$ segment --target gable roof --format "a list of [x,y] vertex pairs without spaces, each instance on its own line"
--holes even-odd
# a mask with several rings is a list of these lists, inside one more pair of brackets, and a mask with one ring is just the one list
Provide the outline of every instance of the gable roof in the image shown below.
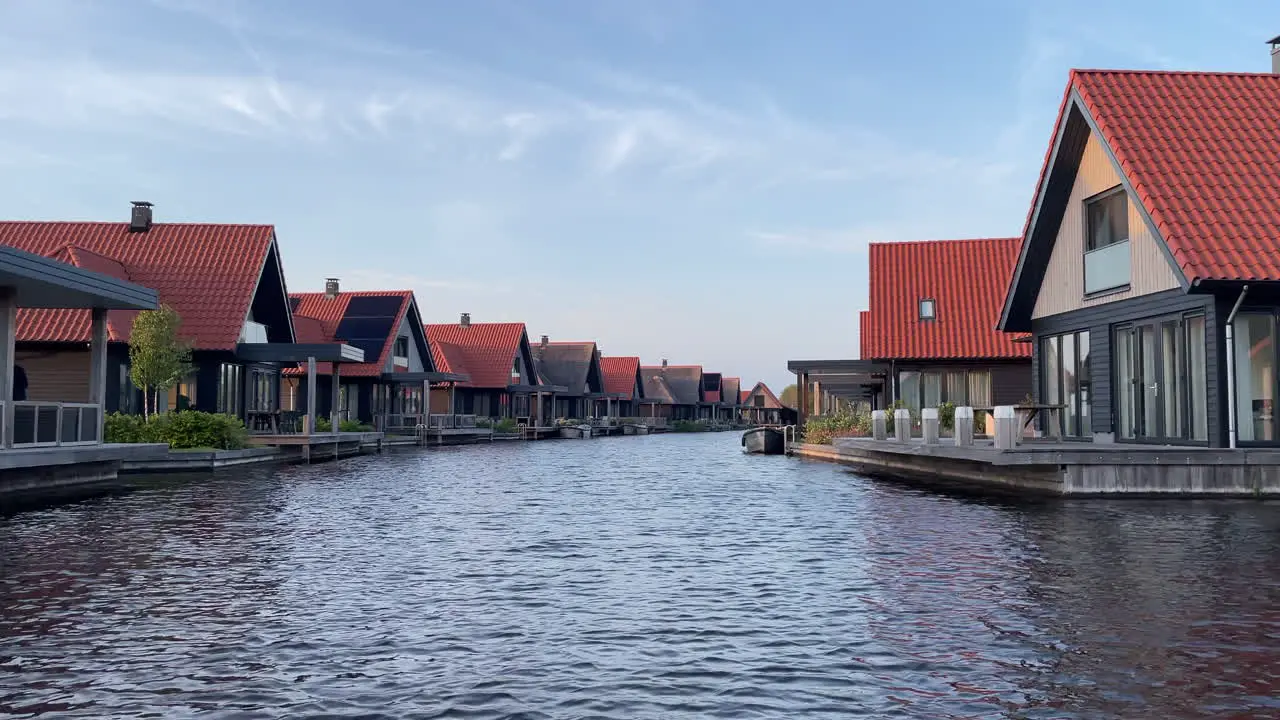
[[[874,360],[903,359],[1017,358],[1030,357],[1031,346],[1013,342],[1013,336],[996,330],[1008,281],[1019,251],[1019,238],[980,239],[878,243],[870,244],[870,310],[859,314],[860,322],[870,322],[860,327],[861,358]],[[919,302],[924,299],[933,299],[935,319],[926,320],[919,318]]]
[[675,404],[686,405],[696,405],[702,402],[702,367],[698,365],[668,365],[664,374],[665,381],[673,396]]
[[743,390],[740,393],[740,404],[746,404],[748,399],[751,395],[751,391]]
[[1280,152],[1280,74],[1104,70],[1072,70],[1024,227],[1022,250],[1000,323],[1007,330],[1030,331],[1030,306],[1041,283],[1087,138],[1095,131],[1121,177],[1124,187],[1149,222],[1172,265],[1178,268],[1184,289],[1203,281],[1280,281],[1280,195],[1280,175],[1273,171]]
[[722,394],[723,402],[734,405],[741,404],[740,393],[741,379],[736,377],[722,377]]
[[600,364],[604,382],[604,389],[606,393],[626,395],[626,399],[636,399],[635,394],[638,387],[643,398],[644,384],[640,374],[640,361],[638,357],[618,357],[610,356],[600,358]]
[[[703,372],[702,393],[703,401],[710,403],[721,403],[723,383],[723,377],[722,373]],[[712,389],[706,387],[708,378],[714,379],[716,388]]]
[[[293,293],[289,296],[293,311],[295,334],[299,342],[327,343],[363,340],[367,342],[371,338],[361,338],[344,331],[349,337],[340,337],[339,330],[343,320],[351,315],[351,301],[357,298],[386,298],[396,303],[394,320],[374,352],[366,351],[366,358],[369,362],[343,365],[339,375],[346,377],[377,377],[383,373],[390,355],[394,350],[394,342],[407,314],[417,316],[415,297],[412,291],[345,291],[331,298],[322,292]],[[430,352],[423,346],[418,349],[423,353],[424,371],[431,371]],[[317,366],[317,374],[331,374],[333,364],[321,361]],[[285,374],[305,374],[303,367],[285,368]]]
[[747,395],[747,399],[759,395],[763,396],[765,400],[764,408],[769,409],[780,409],[784,407],[778,398],[764,382],[758,382]]
[[660,367],[641,367],[640,371],[644,386],[644,402],[658,404],[677,404],[676,399]]
[[[130,232],[128,223],[76,222],[0,221],[0,243],[156,289],[161,303],[173,308],[182,318],[180,335],[192,343],[193,349],[234,350],[249,312],[253,296],[276,238],[271,225],[155,223],[146,232]],[[24,309],[18,312],[17,340],[31,342],[89,342],[90,310]],[[132,313],[115,312],[108,317],[110,341],[127,342],[132,327]]]
[[[598,350],[595,342],[550,342],[540,346],[535,354],[535,362],[540,377],[545,379],[544,384],[563,386],[567,389],[566,395],[584,395],[603,392]],[[593,374],[597,385],[593,389],[591,382]]]
[[[528,349],[525,323],[471,323],[468,327],[458,323],[426,324],[426,331],[437,371],[470,375],[470,380],[457,383],[457,387],[467,387],[485,389],[506,389],[511,385],[512,371],[518,353]],[[528,368],[528,372],[536,373],[536,368]]]

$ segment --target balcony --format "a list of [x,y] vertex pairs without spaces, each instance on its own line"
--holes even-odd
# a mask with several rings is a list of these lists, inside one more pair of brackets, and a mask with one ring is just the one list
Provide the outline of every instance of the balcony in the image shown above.
[[[101,435],[102,412],[100,405],[84,403],[13,401],[12,447],[17,448],[51,447],[99,444]],[[0,402],[0,424],[6,415],[3,411],[4,402]]]
[[242,327],[238,343],[245,344],[265,344],[269,342],[267,331],[267,327],[263,324],[252,321],[246,321]]
[[1131,262],[1130,241],[1126,240],[1085,252],[1084,257],[1084,294],[1088,295],[1123,288],[1129,285]]

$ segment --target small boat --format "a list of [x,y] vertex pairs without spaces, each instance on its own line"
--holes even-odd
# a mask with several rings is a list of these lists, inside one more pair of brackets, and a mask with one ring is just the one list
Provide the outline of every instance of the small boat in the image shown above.
[[561,437],[571,439],[589,439],[593,437],[592,428],[590,425],[583,424],[579,425],[571,425],[561,426],[559,429]]
[[743,433],[741,443],[747,453],[756,454],[779,455],[785,453],[785,437],[782,429],[762,427],[748,430]]

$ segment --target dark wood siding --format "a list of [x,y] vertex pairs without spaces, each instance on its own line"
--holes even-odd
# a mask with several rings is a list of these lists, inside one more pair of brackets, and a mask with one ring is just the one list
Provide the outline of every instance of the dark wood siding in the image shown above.
[[1225,423],[1220,411],[1224,404],[1225,369],[1221,363],[1225,346],[1218,319],[1231,309],[1228,300],[1226,310],[1220,310],[1221,302],[1210,294],[1187,294],[1177,289],[1034,320],[1033,329],[1035,343],[1032,368],[1034,398],[1040,400],[1040,357],[1041,339],[1047,336],[1083,330],[1090,331],[1090,378],[1093,389],[1091,424],[1094,433],[1114,433],[1112,339],[1114,327],[1125,323],[1167,315],[1203,311],[1205,316],[1207,377],[1206,384],[1209,439],[1211,447],[1225,445]]
[[1030,359],[994,359],[963,361],[952,360],[924,361],[894,361],[893,366],[895,390],[895,397],[897,397],[897,373],[905,371],[934,372],[944,373],[948,371],[977,370],[990,370],[991,376],[993,405],[1014,405],[1022,402],[1031,391],[1032,379],[1032,363]]

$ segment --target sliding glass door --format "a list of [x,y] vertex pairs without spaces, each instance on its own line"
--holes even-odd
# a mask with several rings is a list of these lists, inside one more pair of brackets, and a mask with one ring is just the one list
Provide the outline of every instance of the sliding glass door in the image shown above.
[[1242,442],[1274,442],[1277,436],[1275,424],[1276,324],[1272,314],[1252,313],[1239,313],[1234,320],[1235,399],[1238,440]]
[[[1063,437],[1092,437],[1091,410],[1090,334],[1087,330],[1043,338],[1041,345],[1041,396],[1045,404],[1061,408],[1055,416],[1059,425],[1057,434]],[[1043,427],[1047,432],[1051,427]]]
[[1163,442],[1186,441],[1207,442],[1206,354],[1204,317],[1197,315],[1156,318],[1116,328],[1113,342],[1115,431],[1119,439]]

